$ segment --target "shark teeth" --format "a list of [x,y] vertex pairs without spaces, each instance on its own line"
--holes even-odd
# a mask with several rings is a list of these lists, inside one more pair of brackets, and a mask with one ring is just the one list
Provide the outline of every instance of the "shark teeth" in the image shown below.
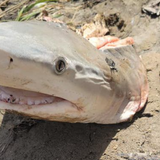
[[[16,104],[25,105],[35,105],[50,104],[54,102],[55,98],[56,97],[50,96],[47,97],[47,94],[45,98],[44,94],[42,97],[37,96],[29,97],[27,94],[26,98],[23,94],[23,96],[18,96],[20,95],[15,93],[13,94],[9,94],[7,90],[7,94],[4,90],[4,87],[2,91],[0,88],[0,101],[2,101],[8,103]],[[17,92],[18,94],[18,89]]]

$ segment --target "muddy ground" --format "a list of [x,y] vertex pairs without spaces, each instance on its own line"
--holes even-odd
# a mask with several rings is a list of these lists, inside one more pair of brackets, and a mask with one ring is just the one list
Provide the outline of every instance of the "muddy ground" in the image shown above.
[[[12,139],[7,141],[4,139],[0,144],[1,154],[0,159],[9,160],[15,159],[16,160],[20,160],[24,159],[31,160],[40,159],[45,160],[126,160],[124,159],[132,160],[136,159],[160,160],[160,79],[160,17],[153,15],[142,13],[142,6],[150,1],[148,0],[101,0],[92,0],[88,1],[76,0],[78,1],[67,2],[65,5],[73,9],[63,10],[63,15],[59,19],[67,23],[72,23],[72,25],[78,27],[92,20],[97,12],[105,16],[110,35],[114,35],[123,38],[129,36],[133,37],[135,41],[135,48],[138,53],[142,55],[142,60],[146,67],[150,88],[150,92],[148,102],[144,110],[136,114],[131,122],[113,125],[81,124],[74,124],[53,122],[30,120],[24,123],[24,117],[21,126],[17,127],[18,122],[10,121],[5,117],[1,129],[5,130],[4,134],[8,134],[8,131],[14,129],[14,134],[9,135]],[[2,20],[13,20],[16,15],[16,10],[15,13],[11,13],[1,19]],[[10,0],[9,8],[14,5],[19,1]],[[9,156],[5,154],[4,150],[11,150],[11,151]],[[43,152],[45,147],[52,148],[47,152]],[[13,120],[16,115],[9,115]],[[17,154],[20,150],[22,154]],[[46,137],[50,139],[47,141]],[[1,135],[2,138],[5,135]],[[37,143],[38,140],[41,143]],[[36,135],[35,130],[37,130]]]

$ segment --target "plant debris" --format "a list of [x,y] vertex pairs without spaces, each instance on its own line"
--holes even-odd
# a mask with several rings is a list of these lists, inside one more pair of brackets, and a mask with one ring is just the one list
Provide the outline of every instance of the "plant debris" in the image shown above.
[[97,14],[94,18],[92,22],[88,23],[81,27],[81,29],[77,29],[76,32],[85,38],[88,39],[92,37],[100,37],[106,35],[109,31],[109,30],[106,25],[105,18],[103,15],[99,14]]
[[[4,0],[6,1],[1,2],[0,7],[2,11],[0,13],[0,19],[1,19],[6,16],[11,15],[11,16],[15,14],[15,12],[16,14],[19,9],[20,8],[24,6],[26,4],[30,3],[31,0],[24,0],[24,1],[19,3],[15,5],[10,6],[12,7],[7,7],[7,2],[8,4],[9,0]],[[4,10],[1,8],[5,7],[5,9]]]
[[151,2],[150,0],[148,4],[143,6],[142,9],[143,12],[152,16],[160,16],[160,0],[151,0]]

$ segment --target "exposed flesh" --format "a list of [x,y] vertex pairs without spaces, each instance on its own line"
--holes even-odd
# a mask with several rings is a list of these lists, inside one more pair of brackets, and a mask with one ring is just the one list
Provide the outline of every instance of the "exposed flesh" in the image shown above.
[[116,37],[110,36],[105,36],[101,37],[93,37],[89,39],[89,42],[93,45],[98,49],[99,49],[105,46],[106,48],[106,49],[110,47],[117,47],[125,45],[133,45],[134,41],[133,38],[129,37],[128,37],[124,39],[120,39]]

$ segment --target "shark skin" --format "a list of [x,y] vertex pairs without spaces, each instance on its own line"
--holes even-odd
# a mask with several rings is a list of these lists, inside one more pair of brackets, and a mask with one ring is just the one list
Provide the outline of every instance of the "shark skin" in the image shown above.
[[9,22],[0,24],[0,109],[18,113],[32,118],[74,123],[78,122],[85,123],[90,123],[111,124],[123,122],[131,119],[136,112],[143,108],[147,100],[148,94],[148,85],[145,67],[143,65],[140,58],[131,45],[125,45],[118,47],[109,47],[111,48],[102,47],[99,51],[86,40],[67,28],[64,24],[42,22],[34,21],[29,21],[27,22]]

